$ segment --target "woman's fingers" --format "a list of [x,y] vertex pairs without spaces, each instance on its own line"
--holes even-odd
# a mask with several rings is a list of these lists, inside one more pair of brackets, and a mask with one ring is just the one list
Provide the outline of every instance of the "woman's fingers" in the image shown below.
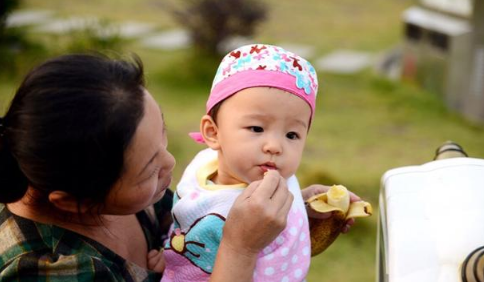
[[[291,208],[293,202],[294,196],[288,190],[288,195],[285,199],[284,204],[281,208],[279,212],[283,215],[285,215],[284,218],[285,219],[287,218],[287,214],[288,214]],[[287,223],[284,223],[284,227],[286,224]]]
[[285,186],[285,181],[276,170],[268,170],[263,179],[258,183],[258,187],[249,191],[253,195],[262,199],[268,199],[272,198],[274,194],[279,187],[281,180],[284,184]]
[[273,225],[273,228],[282,230],[286,224],[287,214],[290,209],[287,209],[287,202],[292,203],[293,196],[289,191],[285,179],[283,179],[277,171],[268,171],[255,191],[253,192],[250,200],[254,210],[258,211],[258,215],[266,219],[268,223]]
[[245,199],[247,199],[251,197],[254,192],[258,187],[262,181],[263,180],[258,180],[260,181],[255,181],[249,184],[247,188],[244,189],[239,197]]
[[[274,175],[278,178],[277,186],[276,184],[275,189],[269,199],[273,200],[276,204],[280,203],[282,207],[288,196],[288,194],[289,194],[293,195],[289,192],[286,181],[278,174],[277,175],[273,174],[269,177],[273,177],[271,176]],[[272,186],[272,183],[276,183],[276,181],[275,181],[271,183]],[[264,193],[265,197],[268,194]]]
[[[275,228],[285,228],[287,220],[287,215],[290,209],[294,197],[288,188],[285,179],[276,171],[269,171],[265,176],[263,180],[260,184],[257,190],[253,192],[254,199],[258,199],[258,204],[264,207],[263,213],[264,211],[268,217],[273,217],[276,224]],[[267,199],[268,195],[270,199]],[[271,191],[273,191],[271,195]]]
[[263,180],[251,183],[235,201],[230,211],[225,224],[223,237],[224,243],[248,255],[256,255],[265,247],[277,237],[281,231],[285,228],[287,217],[293,198],[292,194],[287,189],[286,181],[281,177],[277,171],[269,171],[266,175]]

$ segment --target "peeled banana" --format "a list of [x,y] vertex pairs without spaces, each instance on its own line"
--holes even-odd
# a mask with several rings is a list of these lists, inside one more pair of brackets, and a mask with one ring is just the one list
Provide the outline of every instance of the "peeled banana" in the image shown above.
[[325,193],[319,194],[312,197],[306,201],[307,205],[313,210],[320,213],[332,212],[332,216],[327,219],[321,219],[309,218],[311,245],[311,255],[314,256],[322,252],[333,243],[340,233],[346,222],[349,218],[366,217],[372,215],[372,208],[370,203],[361,201],[350,203],[350,195],[346,187],[339,185],[334,185]]

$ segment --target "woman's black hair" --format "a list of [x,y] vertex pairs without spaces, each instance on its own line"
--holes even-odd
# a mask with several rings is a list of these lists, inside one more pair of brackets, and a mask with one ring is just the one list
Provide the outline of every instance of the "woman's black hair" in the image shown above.
[[139,58],[134,55],[132,61],[117,60],[98,55],[77,54],[61,56],[47,61],[34,69],[26,76],[17,91],[5,116],[0,122],[0,203],[9,203],[17,201],[24,196],[29,185],[39,192],[42,198],[37,201],[46,201],[49,193],[57,190],[66,192],[78,199],[78,204],[87,199],[92,203],[102,204],[113,185],[121,177],[124,167],[124,154],[132,139],[144,112],[144,82],[143,67]]

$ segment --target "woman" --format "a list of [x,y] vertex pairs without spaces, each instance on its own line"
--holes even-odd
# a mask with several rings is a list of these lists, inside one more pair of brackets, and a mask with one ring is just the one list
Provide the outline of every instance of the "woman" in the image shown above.
[[[4,118],[0,120],[0,281],[159,281],[161,274],[148,270],[147,259],[148,251],[161,248],[171,223],[170,214],[172,193],[168,190],[175,161],[167,149],[167,139],[163,116],[156,102],[144,86],[143,69],[139,58],[133,63],[90,55],[68,55],[49,60],[29,73],[20,86]],[[259,252],[278,235],[285,225],[285,220],[292,198],[278,172],[269,172],[262,181],[252,183],[237,200],[228,217],[211,281],[249,281]],[[326,189],[321,186],[313,186],[305,192],[307,196]]]

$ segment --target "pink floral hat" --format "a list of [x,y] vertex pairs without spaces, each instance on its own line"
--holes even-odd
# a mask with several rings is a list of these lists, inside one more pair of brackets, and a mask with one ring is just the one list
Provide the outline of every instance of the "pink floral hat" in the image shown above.
[[[301,98],[308,103],[311,109],[311,120],[314,115],[316,98],[318,89],[318,82],[316,72],[314,68],[308,61],[301,57],[280,47],[271,45],[261,44],[253,44],[240,47],[230,52],[223,58],[215,76],[206,106],[207,115],[213,107],[227,98],[244,89],[254,87],[274,87],[291,93]],[[204,143],[200,133],[190,133],[190,135],[196,142]]]

